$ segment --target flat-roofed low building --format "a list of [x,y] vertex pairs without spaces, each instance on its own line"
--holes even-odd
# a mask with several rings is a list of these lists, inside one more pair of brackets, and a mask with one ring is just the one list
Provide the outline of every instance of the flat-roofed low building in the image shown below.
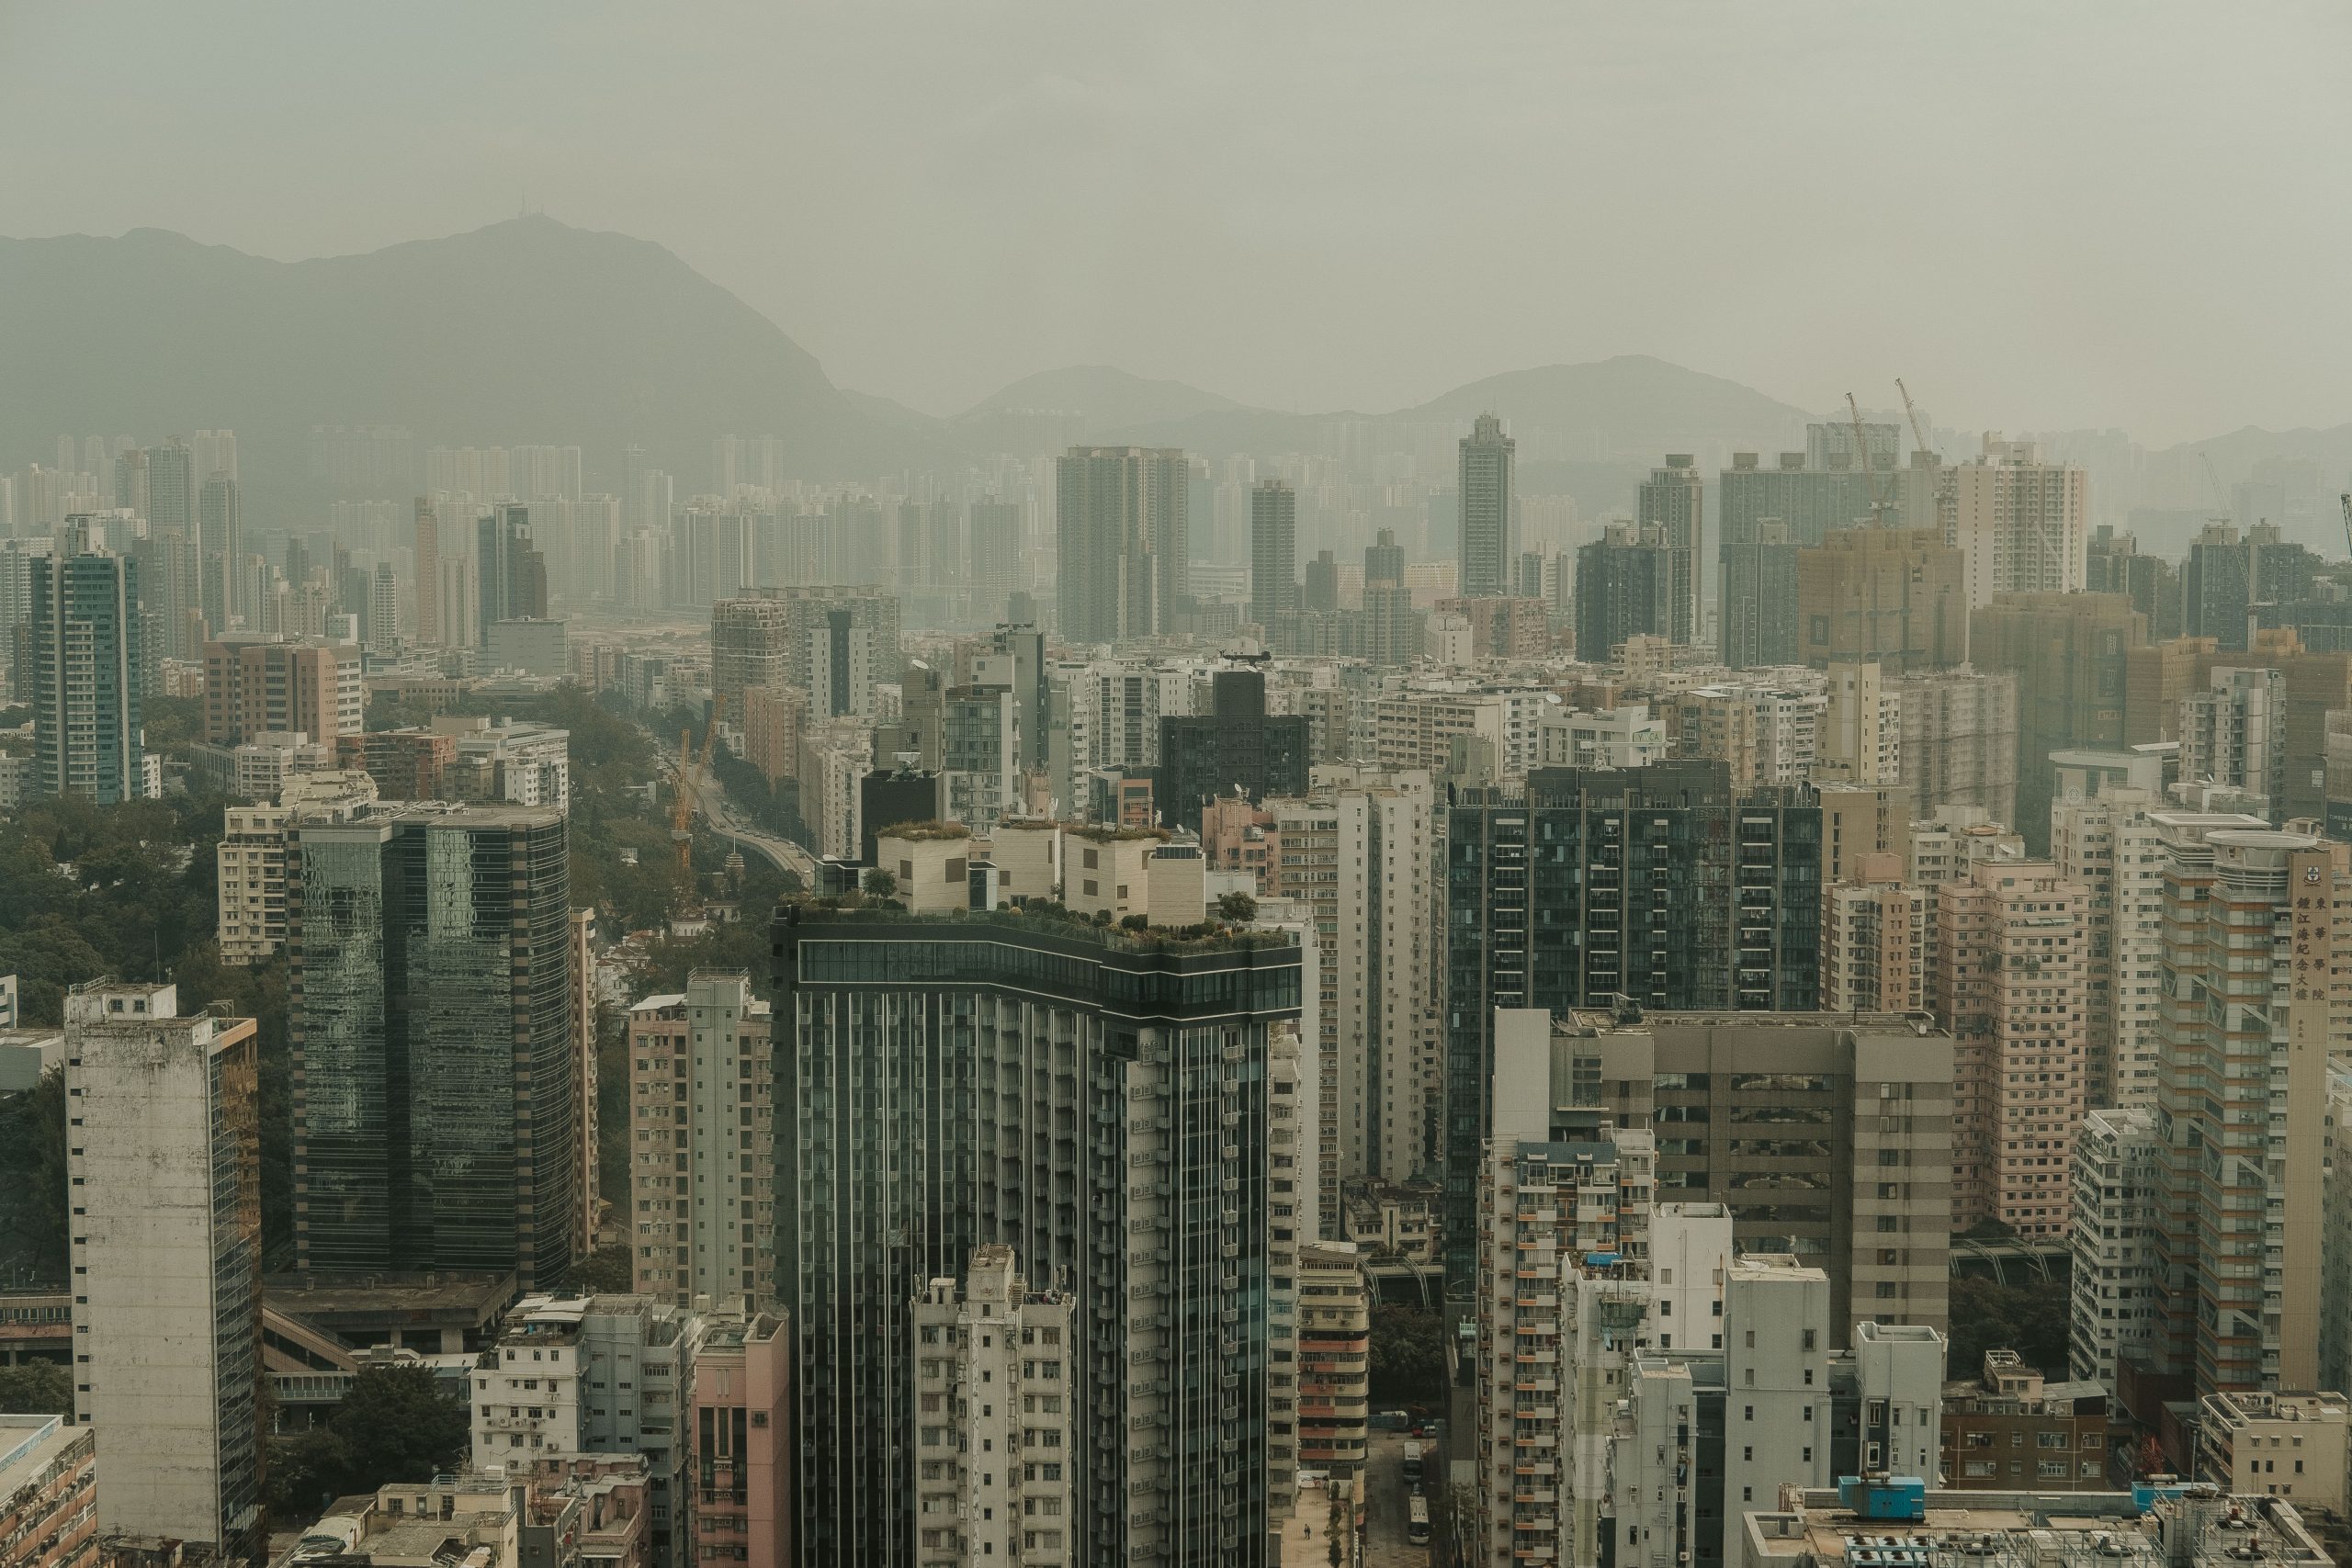
[[1749,1509],[1733,1534],[1743,1549],[1724,1568],[1927,1568],[1930,1564],[1984,1564],[1986,1568],[2042,1568],[2046,1565],[2098,1564],[2099,1568],[2244,1568],[2250,1562],[2330,1568],[2332,1559],[2292,1504],[2267,1495],[2233,1495],[2207,1486],[2143,1487],[2132,1491],[2065,1493],[2041,1488],[1987,1493],[1928,1487],[1919,1477],[1872,1481],[1849,1478],[1836,1488],[1785,1489],[1774,1507]]
[[262,1292],[269,1308],[293,1317],[352,1351],[385,1347],[436,1355],[478,1351],[495,1337],[501,1316],[518,1293],[516,1276],[511,1269],[501,1272],[432,1271],[337,1274],[323,1270],[291,1271],[265,1278]]
[[2131,1423],[2119,1414],[2110,1416],[2112,1402],[2105,1385],[2093,1382],[2050,1383],[2012,1349],[1986,1350],[1979,1380],[1948,1383],[1943,1393],[1941,1469],[1946,1487],[1975,1491],[2102,1492],[2110,1486],[2109,1467],[2113,1449],[2130,1443]]
[[915,915],[948,914],[970,907],[969,866],[972,859],[973,838],[970,829],[956,821],[922,821],[888,826],[876,833],[875,867],[896,879],[895,897]]
[[62,1065],[64,1059],[64,1035],[62,1029],[51,1027],[21,1028],[0,1026],[0,1095],[18,1093],[36,1088],[44,1073]]
[[2319,1508],[2340,1517],[2347,1501],[2347,1402],[2343,1393],[2291,1394],[2248,1391],[2225,1391],[2207,1394],[2199,1404],[2196,1471],[2200,1478],[2235,1493],[2288,1498],[2299,1508]]
[[1069,829],[1064,838],[1064,903],[1075,913],[1091,918],[1104,912],[1114,923],[1148,911],[1151,858],[1165,837],[1157,829],[1096,826]]

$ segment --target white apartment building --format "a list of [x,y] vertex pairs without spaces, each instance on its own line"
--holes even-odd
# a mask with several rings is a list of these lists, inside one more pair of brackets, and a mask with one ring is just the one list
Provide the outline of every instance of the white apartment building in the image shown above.
[[742,972],[698,971],[690,974],[685,992],[648,997],[630,1008],[628,1028],[631,1119],[629,1215],[634,1290],[683,1306],[747,1298],[755,1311],[767,1310],[774,1299],[773,1099],[771,1086],[771,1009]]
[[2149,791],[2111,784],[2095,795],[2053,799],[2051,829],[2052,858],[2063,875],[2090,888],[2087,1007],[2095,1104],[2154,1106],[2157,1091],[2165,830],[2194,835],[2216,829],[2262,829],[2266,819],[2244,813],[2194,813],[2175,808]]
[[1498,767],[1508,773],[1506,729],[1508,717],[1502,701],[1489,693],[1413,690],[1384,694],[1375,704],[1370,757],[1376,767],[1391,773],[1415,770],[1438,775],[1448,769],[1455,741],[1468,737],[1482,739],[1492,748]]
[[798,773],[800,811],[809,835],[808,849],[818,858],[856,859],[861,852],[861,782],[871,770],[871,731],[854,721],[835,721],[811,728],[802,739]]
[[[1482,1172],[1476,1315],[1476,1561],[1498,1568],[1530,1562],[1679,1568],[1733,1551],[1743,1509],[1770,1505],[1786,1483],[1827,1483],[1837,1404],[1851,1408],[1865,1463],[1933,1476],[1939,1442],[1945,1338],[1928,1326],[1853,1322],[1849,1350],[1836,1350],[1828,1275],[1792,1254],[1735,1254],[1731,1208],[1720,1202],[1657,1203],[1655,1142],[1648,1132],[1600,1127],[1605,1142],[1546,1142],[1552,1114],[1548,1019],[1502,1012],[1497,1017],[1496,1125]],[[1696,1463],[1702,1442],[1720,1438],[1721,1465]]]
[[1667,701],[1677,756],[1721,758],[1728,766],[1733,789],[1812,781],[1819,762],[1821,732],[1829,699],[1819,675],[1805,671],[1769,671],[1743,679],[1722,681],[1679,692]]
[[455,755],[447,774],[453,798],[569,808],[569,735],[567,730],[528,721],[447,716],[435,718],[434,732],[456,737]]
[[2276,819],[2283,808],[2286,791],[2287,697],[2285,671],[2275,668],[2215,668],[2206,689],[2187,693],[2180,701],[2179,737],[2179,780],[2192,785],[2218,784],[2236,789],[2266,802],[2267,818]]
[[1380,786],[1336,792],[1336,1084],[1341,1180],[1405,1180],[1418,1174],[1429,1160],[1442,1073],[1442,1041],[1438,978],[1442,922],[1436,793],[1427,773],[1407,773]]
[[820,624],[807,631],[803,654],[808,667],[812,712],[825,716],[871,719],[876,716],[878,659],[874,626],[855,623],[836,626]]
[[1309,929],[1301,929],[1302,944],[1312,948],[1317,957],[1315,983],[1307,994],[1317,1001],[1317,1069],[1313,1078],[1315,1145],[1317,1156],[1317,1209],[1327,1224],[1335,1224],[1340,1210],[1340,1187],[1345,1167],[1340,1074],[1339,936],[1340,813],[1336,798],[1281,798],[1266,802],[1278,848],[1263,879],[1263,891],[1298,905],[1309,914]]
[[2047,462],[2039,443],[2004,440],[1999,432],[1987,432],[1976,459],[1940,468],[1937,513],[1948,544],[1964,550],[1969,604],[1973,610],[1989,604],[1996,593],[2032,591],[2076,592],[2085,587],[2088,535],[2088,475],[2083,468]]
[[1560,707],[1559,696],[1547,686],[1517,682],[1485,682],[1426,675],[1391,678],[1372,703],[1372,730],[1368,747],[1360,752],[1384,772],[1422,771],[1435,775],[1447,771],[1456,739],[1474,736],[1492,745],[1496,767],[1505,778],[1519,779],[1541,761],[1543,720]]
[[2238,1496],[2290,1498],[2296,1508],[2342,1514],[2347,1498],[2347,1403],[2343,1393],[2284,1393],[2256,1391],[2225,1391],[2208,1393],[2199,1401],[2197,1475]]
[[1944,1337],[1928,1325],[1883,1324],[1867,1320],[1856,1323],[1851,1348],[1861,1401],[1859,1462],[1864,1473],[1936,1477],[1941,1441],[1941,1392],[1946,1379],[1947,1344]]
[[275,799],[288,778],[331,765],[333,746],[300,731],[257,733],[232,746],[197,744],[190,750],[191,772],[226,799],[247,802],[262,802]]
[[[1502,1130],[1488,1142],[1480,1187],[1481,1267],[1476,1294],[1477,1367],[1474,1458],[1478,1504],[1475,1540],[1478,1562],[1502,1564],[1593,1561],[1580,1552],[1596,1546],[1608,1465],[1608,1414],[1623,1388],[1619,1373],[1648,1310],[1649,1284],[1641,1272],[1656,1165],[1652,1141],[1645,1133],[1623,1132],[1616,1142],[1554,1143],[1534,1125],[1548,1115],[1548,1093],[1506,1115],[1498,1073],[1498,1124],[1532,1134]],[[1588,1271],[1581,1263],[1589,1251],[1635,1259],[1623,1266]]]
[[1724,1515],[1775,1499],[1781,1484],[1826,1485],[1829,1481],[1830,1397],[1825,1370],[1829,1334],[1829,1280],[1823,1270],[1784,1255],[1740,1256],[1727,1272],[1724,1305],[1725,1327]]
[[1915,819],[1910,826],[1904,881],[1910,886],[1930,888],[1966,877],[1976,864],[2024,859],[2023,836],[1974,806],[1944,806],[1937,808],[1931,819]]
[[1160,718],[1192,715],[1195,667],[1185,662],[1107,659],[1056,669],[1049,677],[1054,716],[1048,727],[1048,755],[1054,792],[1066,809],[1073,809],[1085,795],[1079,783],[1088,773],[1108,767],[1136,773],[1158,765]]
[[[1549,1019],[1521,1012],[1497,1014],[1493,1128],[1481,1162],[1478,1197],[1479,1265],[1475,1292],[1475,1425],[1471,1457],[1476,1472],[1473,1554],[1482,1564],[1551,1563],[1593,1561],[1607,1467],[1606,1416],[1619,1394],[1609,1389],[1648,1312],[1647,1254],[1656,1145],[1647,1133],[1627,1131],[1616,1141],[1553,1142]],[[1581,1261],[1591,1253],[1635,1262],[1586,1272]]]
[[638,1295],[560,1296],[528,1295],[514,1305],[496,1343],[483,1353],[472,1378],[472,1461],[475,1468],[532,1463],[543,1456],[619,1454],[642,1456],[650,1477],[649,1568],[688,1568],[692,1504],[685,1469],[691,1445],[685,1414],[691,1407],[694,1358],[703,1334],[702,1317],[666,1303]]
[[1055,1289],[1031,1289],[1010,1247],[989,1245],[974,1248],[961,1291],[954,1279],[933,1279],[915,1303],[910,1362],[914,1382],[918,1448],[916,1562],[923,1568],[970,1568],[1017,1562],[1026,1568],[1055,1568],[1080,1561],[1073,1493],[1077,1466],[1070,1298]]
[[1669,748],[1667,722],[1651,715],[1646,703],[1633,703],[1619,707],[1591,712],[1559,706],[1549,707],[1538,716],[1536,764],[1544,767],[1564,767],[1619,769],[1641,766],[1668,756]]
[[2113,1389],[2119,1360],[2128,1358],[2142,1361],[2156,1325],[2154,1301],[2156,1280],[2152,1229],[2158,1212],[2157,1175],[2158,1144],[2151,1105],[2089,1110],[2077,1136],[2073,1159],[2069,1350],[2070,1372],[2077,1381],[2095,1381]]
[[261,1551],[260,1293],[258,1049],[253,1020],[178,1016],[175,987],[96,981],[74,988],[65,998],[66,1166],[70,1197],[75,1419],[95,1428],[105,1468],[96,1506],[102,1533],[175,1539],[231,1561]]
[[295,823],[350,820],[378,799],[376,781],[362,769],[346,769],[292,775],[285,780],[275,806],[228,807],[224,812],[224,833],[216,847],[216,902],[218,940],[223,963],[243,966],[264,960],[284,943],[287,919],[286,857],[287,829]]

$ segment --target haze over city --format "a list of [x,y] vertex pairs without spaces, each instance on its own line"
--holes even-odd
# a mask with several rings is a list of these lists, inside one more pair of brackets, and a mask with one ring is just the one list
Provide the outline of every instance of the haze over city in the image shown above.
[[0,1559],[9,1568],[2352,1568],[2352,8],[2306,4],[0,4]]
[[1585,6],[1174,6],[1105,19],[1093,6],[10,6],[0,33],[17,76],[0,107],[0,231],[21,236],[161,227],[286,261],[472,230],[524,208],[661,243],[780,324],[843,386],[952,415],[1029,372],[1098,362],[1282,411],[1385,412],[1480,377],[1537,365],[1648,353],[1826,412],[1850,388],[1883,401],[1896,373],[1952,428],[2122,428],[2147,444],[2352,420],[2341,346],[2352,338],[2352,212],[2335,194],[2352,121],[2337,73],[2352,46],[2352,17],[2335,5]]

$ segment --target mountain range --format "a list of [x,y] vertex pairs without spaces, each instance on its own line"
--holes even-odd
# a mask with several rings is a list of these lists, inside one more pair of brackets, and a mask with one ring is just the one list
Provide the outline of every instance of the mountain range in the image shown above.
[[[0,242],[0,463],[49,459],[56,435],[135,432],[142,440],[206,426],[237,430],[251,503],[307,499],[307,433],[317,424],[403,424],[424,445],[578,443],[608,485],[629,442],[673,474],[682,496],[706,486],[713,434],[781,434],[789,473],[811,479],[863,479],[1003,449],[1042,451],[1073,439],[1183,446],[1211,454],[1320,450],[1334,418],[1399,426],[1459,425],[1488,409],[1507,415],[1528,459],[1631,470],[1643,454],[1801,446],[1807,412],[1736,383],[1642,355],[1509,371],[1388,413],[1303,414],[1256,408],[1207,390],[1094,365],[1026,376],[960,415],[943,420],[838,384],[781,327],[658,244],[528,215],[450,237],[400,243],[369,254],[282,263],[157,230]],[[2338,463],[2352,456],[2352,425],[2326,431],[2234,433],[2211,444],[2235,468],[2275,451]]]

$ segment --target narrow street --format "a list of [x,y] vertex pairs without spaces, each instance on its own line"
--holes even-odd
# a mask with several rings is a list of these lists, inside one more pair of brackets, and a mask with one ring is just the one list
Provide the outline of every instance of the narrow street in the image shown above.
[[[1371,1434],[1365,1493],[1368,1524],[1365,1539],[1364,1568],[1425,1568],[1431,1560],[1430,1547],[1411,1544],[1408,1540],[1408,1485],[1402,1472],[1404,1445],[1408,1438],[1403,1432],[1375,1431]],[[1431,1471],[1425,1473],[1421,1483],[1426,1494],[1433,1494],[1438,1482],[1431,1461]],[[1425,1442],[1425,1451],[1435,1446]]]

